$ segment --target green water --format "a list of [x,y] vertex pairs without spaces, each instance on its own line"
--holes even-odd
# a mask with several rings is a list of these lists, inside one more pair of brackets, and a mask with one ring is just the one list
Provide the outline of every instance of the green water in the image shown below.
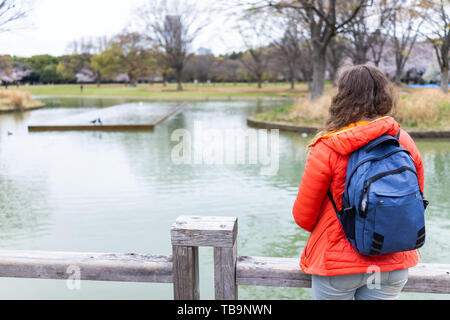
[[[214,215],[237,216],[239,220],[238,255],[285,257],[298,257],[309,235],[293,223],[291,211],[305,163],[305,147],[309,140],[292,133],[280,133],[280,153],[278,174],[270,176],[259,175],[260,165],[175,165],[171,159],[171,152],[176,143],[170,140],[173,130],[183,128],[193,131],[195,121],[201,121],[204,125],[221,128],[247,129],[246,117],[287,103],[281,100],[188,102],[185,109],[151,131],[143,132],[42,132],[28,133],[27,124],[45,122],[97,108],[120,104],[129,101],[110,99],[45,99],[50,108],[19,114],[0,114],[0,248],[8,249],[107,252],[132,252],[162,254],[171,253],[169,228],[178,215]],[[431,204],[427,213],[427,242],[421,251],[424,263],[450,263],[450,140],[418,140],[417,144],[424,158],[426,179],[426,195]],[[0,299],[172,299],[172,284],[115,283],[82,281],[80,290],[68,290],[65,281],[57,280],[0,279]],[[240,286],[239,294],[240,299],[311,299],[310,289],[256,287]],[[213,278],[212,249],[200,248],[201,299],[213,299]],[[404,299],[426,298],[430,299],[449,298],[444,295],[401,294]],[[152,104],[167,105],[171,102],[156,102]]]

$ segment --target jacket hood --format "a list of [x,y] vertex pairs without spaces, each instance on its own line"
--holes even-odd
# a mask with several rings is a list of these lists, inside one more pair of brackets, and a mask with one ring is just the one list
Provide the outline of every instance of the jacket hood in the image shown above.
[[342,155],[347,155],[360,148],[372,140],[378,138],[379,136],[386,135],[396,136],[401,127],[391,116],[386,116],[369,122],[346,129],[345,128],[339,131],[318,138],[313,146],[321,141],[336,152]]

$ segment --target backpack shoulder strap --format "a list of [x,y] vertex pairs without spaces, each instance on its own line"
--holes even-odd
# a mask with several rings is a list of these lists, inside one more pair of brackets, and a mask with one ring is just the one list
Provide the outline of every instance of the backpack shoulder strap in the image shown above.
[[399,146],[399,142],[397,137],[395,137],[388,135],[384,135],[375,139],[370,142],[364,147],[366,152],[369,152],[376,147],[382,144],[388,144],[386,143],[395,144],[393,145]]
[[332,204],[335,211],[338,215],[340,215],[343,213],[337,209],[337,206],[335,202],[331,193],[330,188],[327,193],[328,196],[331,201]]
[[328,196],[332,204],[335,211],[338,216],[343,216],[350,215],[355,213],[355,209],[353,206],[349,206],[349,205],[343,196],[342,201],[342,210],[338,210],[337,206],[335,202],[331,193],[330,188],[327,193]]
[[399,139],[401,130],[399,128],[399,130],[396,136],[384,135],[381,136],[373,140],[366,144],[363,148],[364,148],[366,152],[370,152],[373,149],[379,145],[386,143],[390,143],[396,145],[396,146],[400,146]]

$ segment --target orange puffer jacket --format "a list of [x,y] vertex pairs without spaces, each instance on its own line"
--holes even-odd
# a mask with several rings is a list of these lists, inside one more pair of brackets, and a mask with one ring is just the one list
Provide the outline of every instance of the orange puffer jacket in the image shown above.
[[[380,271],[391,271],[413,267],[418,263],[417,251],[412,251],[393,253],[376,256],[367,256],[359,254],[346,238],[343,230],[327,194],[329,187],[339,209],[342,207],[341,201],[344,190],[347,166],[351,153],[379,136],[386,134],[394,136],[398,133],[400,126],[392,117],[383,117],[370,122],[358,122],[337,132],[320,137],[311,145],[312,149],[309,155],[300,185],[298,194],[293,207],[293,215],[296,223],[301,227],[311,233],[301,256],[300,266],[305,273],[328,276],[368,272],[368,267],[377,266]],[[400,137],[400,144],[410,152],[416,166],[420,189],[424,190],[424,176],[423,163],[419,152],[412,139],[406,131],[401,130]]]

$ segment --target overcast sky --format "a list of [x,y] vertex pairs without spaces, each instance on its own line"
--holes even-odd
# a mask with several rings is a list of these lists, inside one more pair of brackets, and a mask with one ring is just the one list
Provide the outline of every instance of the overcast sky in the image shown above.
[[[67,44],[75,39],[103,36],[111,36],[129,27],[134,16],[134,12],[139,5],[148,0],[30,0],[33,7],[23,27],[7,33],[0,33],[0,54],[7,54],[27,57],[39,54],[61,55],[67,53]],[[213,25],[194,43],[194,48],[205,47],[210,49],[217,54],[240,48],[241,44],[236,33],[231,28],[229,20],[222,17],[213,20]],[[208,3],[221,0],[196,0]]]

